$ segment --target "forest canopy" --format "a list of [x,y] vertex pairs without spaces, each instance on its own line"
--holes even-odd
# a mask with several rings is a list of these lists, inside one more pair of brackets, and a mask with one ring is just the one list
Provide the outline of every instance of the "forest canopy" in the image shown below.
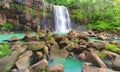
[[63,5],[68,7],[69,9],[70,14],[71,18],[75,20],[80,23],[85,23],[84,22],[84,21],[88,21],[86,22],[85,22],[86,24],[87,22],[87,27],[90,29],[95,28],[99,28],[105,30],[115,30],[116,28],[120,28],[120,0],[44,0],[52,4],[57,5]]

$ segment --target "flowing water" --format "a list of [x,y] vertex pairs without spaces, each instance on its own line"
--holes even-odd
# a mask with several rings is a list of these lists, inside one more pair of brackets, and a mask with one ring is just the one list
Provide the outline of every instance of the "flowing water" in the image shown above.
[[62,32],[69,32],[71,29],[71,21],[67,7],[63,6],[55,5],[53,5],[54,10],[54,14],[55,26],[55,32],[59,32],[57,33]]

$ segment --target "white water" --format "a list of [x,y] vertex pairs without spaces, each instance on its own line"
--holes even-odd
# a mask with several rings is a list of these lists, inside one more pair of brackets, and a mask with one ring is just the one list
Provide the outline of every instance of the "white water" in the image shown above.
[[69,32],[71,29],[71,21],[67,7],[63,6],[55,5],[53,6],[54,10],[54,14],[55,24],[55,32]]

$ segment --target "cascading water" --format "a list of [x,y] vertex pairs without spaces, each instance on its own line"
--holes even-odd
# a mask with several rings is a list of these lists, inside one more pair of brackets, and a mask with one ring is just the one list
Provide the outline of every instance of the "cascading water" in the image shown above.
[[54,5],[53,4],[54,12],[55,26],[55,32],[69,32],[71,29],[71,21],[67,7],[64,6]]

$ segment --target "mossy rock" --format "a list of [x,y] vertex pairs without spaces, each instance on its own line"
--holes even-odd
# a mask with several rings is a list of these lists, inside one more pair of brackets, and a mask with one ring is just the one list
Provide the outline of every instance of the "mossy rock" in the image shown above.
[[32,41],[28,42],[28,49],[34,51],[40,50],[44,48],[46,46],[45,43],[46,42],[40,41],[42,42],[35,41]]

